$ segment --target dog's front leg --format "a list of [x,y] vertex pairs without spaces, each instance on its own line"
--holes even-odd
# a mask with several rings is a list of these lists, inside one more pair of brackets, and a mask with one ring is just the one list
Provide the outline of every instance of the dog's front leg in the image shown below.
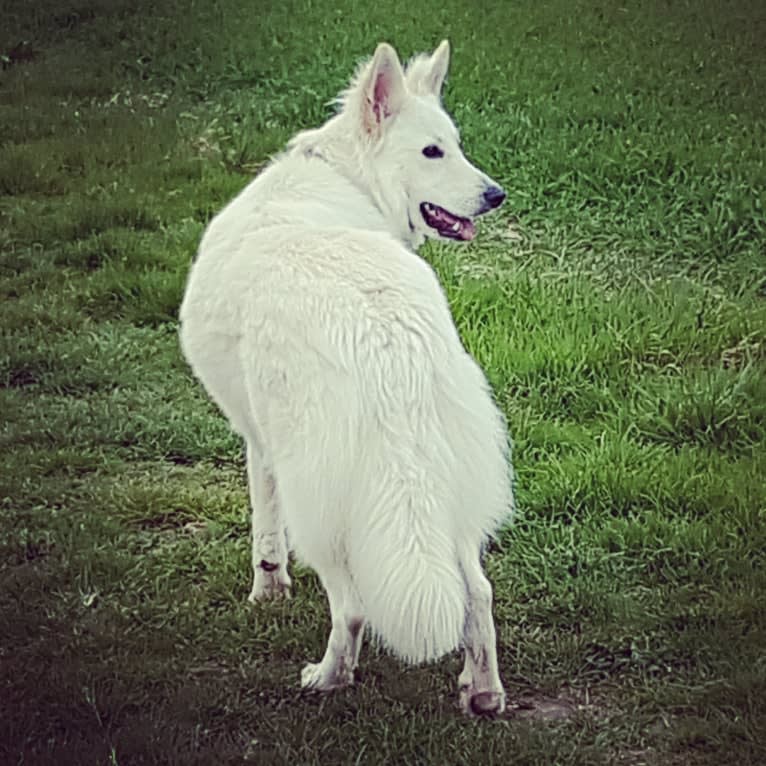
[[247,441],[247,466],[252,515],[252,550],[253,586],[248,600],[253,603],[259,600],[290,595],[291,580],[288,573],[288,556],[285,529],[280,509],[277,485],[273,474],[264,461],[257,444]]

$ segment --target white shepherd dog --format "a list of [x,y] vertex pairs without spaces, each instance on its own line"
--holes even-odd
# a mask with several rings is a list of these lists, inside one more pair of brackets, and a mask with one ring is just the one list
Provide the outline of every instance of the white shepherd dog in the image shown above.
[[513,510],[507,432],[482,371],[462,346],[437,276],[415,252],[427,237],[469,241],[476,233],[471,219],[501,205],[505,192],[462,155],[457,129],[441,106],[440,96],[450,60],[447,40],[431,55],[420,55],[403,70],[394,48],[382,43],[341,98],[339,112],[320,128],[299,133],[282,154],[213,219],[202,240],[180,311],[182,349],[199,379],[245,441],[252,514],[254,580],[251,601],[289,593],[288,546],[317,572],[327,593],[333,624],[324,659],[303,669],[301,685],[326,691],[352,683],[365,623],[391,651],[410,663],[432,660],[463,645],[466,665],[459,678],[461,707],[467,712],[490,715],[504,710],[505,696],[498,671],[490,585],[480,566],[483,544]]

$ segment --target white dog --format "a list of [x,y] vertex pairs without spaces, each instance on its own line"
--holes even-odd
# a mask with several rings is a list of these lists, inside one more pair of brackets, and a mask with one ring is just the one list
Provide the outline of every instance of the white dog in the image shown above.
[[418,56],[403,71],[394,48],[382,43],[341,98],[339,112],[321,127],[298,134],[283,153],[210,223],[192,269],[180,314],[182,348],[195,373],[245,441],[252,512],[254,581],[250,600],[289,593],[288,546],[318,573],[329,599],[332,627],[324,659],[303,669],[302,685],[326,691],[352,683],[365,623],[398,656],[413,663],[434,659],[463,645],[466,665],[459,678],[461,707],[467,712],[491,714],[503,711],[506,697],[498,674],[490,586],[480,566],[483,543],[513,509],[506,428],[481,370],[463,348],[437,277],[415,251],[427,237],[469,241],[476,233],[471,219],[501,205],[504,191],[462,155],[458,132],[439,102],[448,67],[449,45],[445,40],[431,56]]

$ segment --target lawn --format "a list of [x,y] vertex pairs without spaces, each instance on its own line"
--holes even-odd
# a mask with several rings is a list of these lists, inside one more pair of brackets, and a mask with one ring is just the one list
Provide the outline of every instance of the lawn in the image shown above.
[[[766,65],[766,7],[758,2],[636,0],[622,5],[559,0],[478,5],[452,0],[361,5],[345,0],[256,0],[40,0],[29,4],[1,1],[0,24],[0,764],[14,764],[529,764],[742,766],[766,763]],[[444,100],[460,125],[467,154],[509,191],[506,204],[465,248],[431,243],[422,252],[444,283],[464,343],[483,366],[511,426],[519,516],[493,543],[485,564],[495,589],[500,664],[511,704],[495,722],[464,719],[456,708],[457,655],[429,667],[407,668],[372,645],[364,647],[358,685],[329,697],[298,689],[300,667],[321,655],[330,623],[324,595],[313,572],[296,566],[292,601],[249,606],[248,512],[242,446],[193,379],[179,352],[176,319],[186,273],[207,220],[300,128],[323,122],[359,58],[387,39],[405,56],[434,46],[445,36],[453,42],[452,72]]]

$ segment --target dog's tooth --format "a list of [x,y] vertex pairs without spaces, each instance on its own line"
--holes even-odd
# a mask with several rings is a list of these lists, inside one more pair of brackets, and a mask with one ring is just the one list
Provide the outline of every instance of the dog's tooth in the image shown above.
[[457,232],[460,230],[460,222],[458,221],[456,221],[452,227],[452,231]]

